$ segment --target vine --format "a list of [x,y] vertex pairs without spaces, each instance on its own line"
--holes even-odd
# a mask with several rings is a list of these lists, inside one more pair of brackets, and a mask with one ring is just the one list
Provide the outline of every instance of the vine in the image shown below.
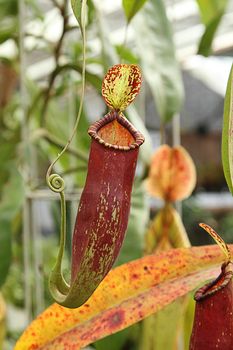
[[85,89],[85,82],[86,60],[86,32],[85,28],[86,12],[86,2],[83,0],[81,9],[82,21],[82,26],[81,31],[83,51],[82,78],[81,91],[81,95],[78,113],[74,128],[69,139],[66,144],[62,150],[48,168],[46,176],[46,181],[49,188],[55,193],[59,193],[60,197],[61,209],[61,221],[60,238],[59,249],[57,258],[55,266],[51,272],[50,279],[50,290],[53,297],[56,292],[54,288],[55,285],[59,285],[59,291],[62,293],[67,293],[69,286],[65,280],[62,273],[62,260],[65,247],[66,237],[66,203],[64,189],[65,191],[65,182],[63,178],[58,174],[52,172],[53,168],[58,161],[66,151],[70,145],[77,131],[82,112],[84,99]]

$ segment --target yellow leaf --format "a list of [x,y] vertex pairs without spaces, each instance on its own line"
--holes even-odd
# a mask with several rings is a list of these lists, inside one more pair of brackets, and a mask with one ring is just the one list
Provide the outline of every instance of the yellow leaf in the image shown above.
[[54,350],[79,349],[96,340],[125,328],[159,310],[177,298],[197,287],[200,283],[217,274],[216,266],[220,264],[224,258],[218,246],[203,246],[193,248],[173,249],[156,255],[146,256],[118,267],[110,272],[87,302],[82,306],[76,309],[70,309],[54,304],[47,309],[28,327],[15,346],[15,350]]

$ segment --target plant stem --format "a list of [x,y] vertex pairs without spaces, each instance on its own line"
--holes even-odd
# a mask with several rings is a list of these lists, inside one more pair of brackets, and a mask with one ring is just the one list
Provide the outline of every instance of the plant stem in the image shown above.
[[161,145],[165,143],[166,141],[165,126],[165,124],[163,123],[161,123],[160,130],[160,143]]
[[[61,15],[63,18],[63,26],[61,35],[54,49],[54,56],[56,67],[58,64],[59,58],[62,48],[63,40],[67,31],[68,18],[67,13],[67,8],[68,0],[64,0],[64,2],[62,6],[56,3],[56,5],[60,10]],[[45,126],[46,118],[46,114],[49,102],[51,96],[51,92],[57,75],[55,72],[55,68],[50,75],[49,79],[48,86],[45,92],[44,101],[41,111],[41,121],[40,123],[42,127]]]
[[[124,35],[123,42],[122,46],[126,47],[127,43],[127,39],[128,27],[129,24],[128,21],[125,27]],[[123,63],[123,60],[121,56],[121,63]]]

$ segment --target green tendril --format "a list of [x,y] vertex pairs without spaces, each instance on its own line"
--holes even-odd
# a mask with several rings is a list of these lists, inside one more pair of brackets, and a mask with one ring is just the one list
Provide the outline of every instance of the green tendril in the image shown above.
[[56,302],[61,303],[64,301],[70,289],[70,286],[65,280],[62,273],[62,261],[65,248],[66,238],[66,203],[64,190],[65,188],[65,182],[63,178],[59,175],[55,173],[51,173],[54,166],[66,151],[70,145],[77,131],[82,112],[84,99],[85,89],[85,82],[86,60],[86,35],[85,26],[86,8],[86,4],[87,3],[83,2],[82,9],[82,24],[83,22],[81,33],[82,37],[83,53],[82,77],[81,90],[81,94],[79,108],[77,118],[75,123],[74,128],[69,139],[64,147],[55,160],[52,162],[47,171],[46,177],[46,181],[49,188],[55,193],[59,193],[60,197],[61,209],[61,219],[60,238],[58,255],[56,261],[55,265],[51,272],[50,276],[49,285],[50,291],[52,295]]
[[57,174],[53,174],[49,176],[47,182],[49,187],[53,192],[60,193],[64,191],[65,186],[65,182],[63,178]]

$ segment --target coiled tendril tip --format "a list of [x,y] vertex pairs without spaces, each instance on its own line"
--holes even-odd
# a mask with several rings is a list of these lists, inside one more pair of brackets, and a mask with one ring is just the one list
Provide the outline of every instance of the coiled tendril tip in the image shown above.
[[48,176],[47,177],[47,183],[49,187],[52,191],[56,193],[60,193],[64,191],[65,187],[65,182],[63,178],[59,175],[54,173]]

